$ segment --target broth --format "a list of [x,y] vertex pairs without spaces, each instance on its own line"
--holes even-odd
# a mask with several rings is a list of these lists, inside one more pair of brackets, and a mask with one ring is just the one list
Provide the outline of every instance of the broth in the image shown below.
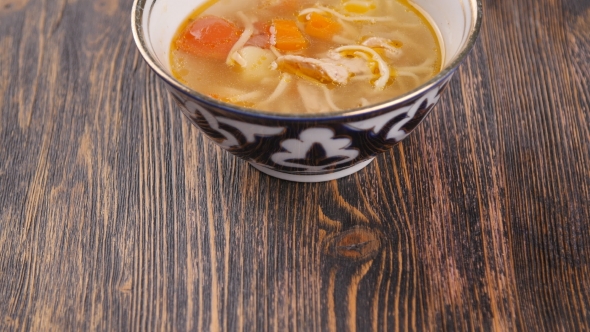
[[208,2],[194,10],[179,28],[171,44],[170,60],[173,75],[180,81],[195,90],[222,101],[262,111],[289,114],[321,114],[360,107],[388,100],[411,90],[430,79],[440,71],[442,59],[441,48],[435,29],[418,8],[406,0],[324,0],[320,2],[306,0],[219,0]]

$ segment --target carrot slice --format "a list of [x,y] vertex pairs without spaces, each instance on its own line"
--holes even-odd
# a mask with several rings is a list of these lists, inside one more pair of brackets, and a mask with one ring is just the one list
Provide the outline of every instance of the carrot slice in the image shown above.
[[340,31],[341,27],[339,23],[335,21],[330,18],[315,12],[312,12],[309,17],[309,19],[306,23],[304,32],[311,36],[326,40],[331,40],[334,34]]
[[213,16],[204,16],[197,19],[188,25],[181,34],[180,38],[176,39],[175,46],[180,50],[198,56],[214,59],[225,59],[229,53],[232,47],[237,41],[241,34],[241,29],[231,22],[219,17]]
[[282,51],[295,51],[305,49],[308,45],[307,41],[297,26],[295,20],[275,19],[272,22],[272,27],[274,30],[274,44],[276,48]]

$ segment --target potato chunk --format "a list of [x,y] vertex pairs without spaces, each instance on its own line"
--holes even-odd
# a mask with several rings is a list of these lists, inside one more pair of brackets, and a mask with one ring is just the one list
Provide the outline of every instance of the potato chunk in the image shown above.
[[245,60],[246,65],[241,68],[243,78],[252,81],[256,81],[266,77],[277,76],[277,73],[271,69],[271,65],[276,58],[272,51],[254,46],[247,46],[238,51],[239,55]]

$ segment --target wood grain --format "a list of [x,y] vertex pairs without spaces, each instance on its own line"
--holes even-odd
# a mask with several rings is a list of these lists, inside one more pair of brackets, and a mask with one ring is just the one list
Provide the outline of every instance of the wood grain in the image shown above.
[[316,184],[289,183],[265,176],[208,141],[183,118],[155,74],[150,71],[135,48],[129,27],[130,1],[0,0],[0,331],[151,331],[156,330],[337,331],[476,330],[581,331],[590,329],[590,21],[589,0],[484,1],[484,22],[477,46],[458,71],[436,109],[411,137],[358,173],[340,180]]

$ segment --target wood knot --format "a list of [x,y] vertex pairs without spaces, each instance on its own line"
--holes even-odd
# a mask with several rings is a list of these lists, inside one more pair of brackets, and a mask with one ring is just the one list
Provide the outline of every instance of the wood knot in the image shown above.
[[377,230],[361,227],[356,227],[342,232],[331,235],[325,241],[324,251],[329,255],[343,260],[359,262],[368,260],[373,258],[379,253],[381,246],[381,235]]
[[4,324],[5,326],[15,328],[15,329],[18,328],[18,320],[14,319],[13,318],[9,316],[5,316],[4,320]]
[[132,293],[133,285],[133,281],[132,279],[128,279],[128,280],[118,287],[118,290],[123,293],[128,294]]
[[29,0],[0,0],[0,14],[1,12],[8,13],[18,11],[24,8],[27,4]]

